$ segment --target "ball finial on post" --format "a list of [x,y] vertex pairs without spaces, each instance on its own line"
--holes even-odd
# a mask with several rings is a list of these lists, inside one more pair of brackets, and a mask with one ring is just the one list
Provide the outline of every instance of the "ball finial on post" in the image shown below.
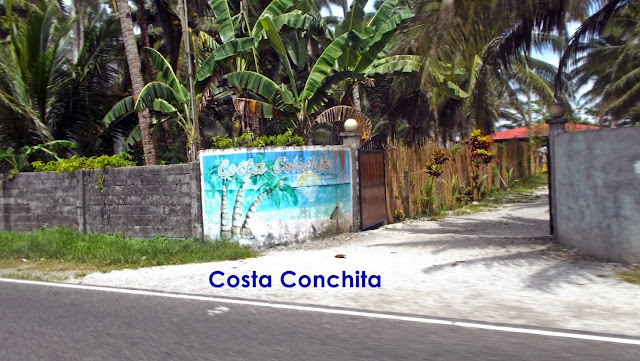
[[346,132],[354,132],[356,131],[358,127],[358,123],[355,119],[351,118],[349,119],[347,119],[344,123],[344,128]]

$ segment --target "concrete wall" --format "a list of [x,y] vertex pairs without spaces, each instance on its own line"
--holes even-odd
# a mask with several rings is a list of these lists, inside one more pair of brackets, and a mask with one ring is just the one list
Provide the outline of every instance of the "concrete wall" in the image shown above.
[[640,261],[640,128],[636,127],[559,134],[555,137],[552,153],[555,174],[553,187],[554,191],[554,223],[556,238],[562,243],[576,248],[585,253],[604,259],[635,263]]
[[80,198],[78,196],[78,186],[80,178],[77,174],[67,173],[56,174],[47,172],[40,173],[21,173],[16,175],[13,180],[9,180],[4,177],[3,184],[1,188],[2,196],[2,229],[6,230],[27,231],[36,230],[42,226],[53,226],[58,225],[78,228],[79,223],[82,213]]
[[32,231],[44,226],[66,226],[86,232],[119,233],[137,237],[149,238],[159,235],[176,238],[202,237],[199,165],[195,163],[188,165],[179,165],[106,169],[57,174],[50,172],[20,173],[12,180],[4,179],[0,188],[0,227],[5,230]]
[[199,153],[202,177],[202,195],[204,233],[207,238],[230,238],[244,244],[259,246],[299,241],[324,234],[353,230],[353,202],[354,183],[352,179],[352,149],[341,146],[306,146],[302,147],[276,147],[203,151]]

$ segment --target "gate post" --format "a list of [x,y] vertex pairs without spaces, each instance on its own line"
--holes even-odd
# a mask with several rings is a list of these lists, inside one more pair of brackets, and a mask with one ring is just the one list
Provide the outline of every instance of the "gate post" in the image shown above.
[[357,151],[360,145],[362,133],[358,132],[341,132],[340,135],[342,139],[342,145],[350,149],[351,177],[352,181],[351,185],[352,201],[352,231],[360,230],[360,222],[361,218],[359,186],[360,182],[359,177],[359,171],[358,156]]
[[565,124],[567,123],[567,119],[563,117],[565,112],[564,108],[560,103],[555,103],[551,106],[550,111],[552,118],[546,121],[549,126],[547,157],[548,171],[549,204],[550,224],[550,234],[555,235],[555,226],[556,222],[555,217],[557,213],[555,189],[556,175],[556,163],[554,158],[555,152],[555,141],[556,136],[565,133]]

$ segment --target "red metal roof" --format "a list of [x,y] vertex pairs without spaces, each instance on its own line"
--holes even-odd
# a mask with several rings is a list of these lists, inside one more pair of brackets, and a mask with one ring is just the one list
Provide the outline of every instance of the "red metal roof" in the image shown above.
[[[529,139],[529,127],[521,127],[512,129],[494,133],[490,136],[495,140],[520,139]],[[565,129],[569,132],[592,130],[596,130],[601,128],[599,126],[579,124],[573,124],[569,123],[565,125]],[[533,127],[533,132],[534,136],[547,137],[549,129],[548,124],[545,123],[541,124],[535,124]]]

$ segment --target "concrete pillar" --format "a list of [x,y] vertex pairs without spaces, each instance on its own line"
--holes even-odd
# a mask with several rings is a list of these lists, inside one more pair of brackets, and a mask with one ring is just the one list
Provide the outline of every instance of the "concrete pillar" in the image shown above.
[[361,132],[341,132],[340,135],[342,139],[342,144],[352,149],[357,149],[360,145],[362,134]]
[[360,229],[360,205],[359,182],[358,148],[359,148],[362,135],[360,132],[341,132],[340,134],[343,146],[350,150],[351,173],[352,185],[351,184],[352,198],[352,231],[356,231]]
[[85,181],[87,171],[80,169],[74,173],[76,187],[77,207],[77,219],[78,231],[82,233],[87,233],[86,220],[87,209],[86,206]]
[[5,217],[7,214],[6,215],[5,204],[6,204],[5,193],[4,189],[5,187],[6,176],[4,174],[0,174],[0,230],[9,230],[9,223]]
[[549,125],[548,146],[547,152],[548,160],[548,171],[549,193],[550,235],[555,235],[556,221],[553,215],[557,214],[556,197],[555,189],[556,183],[556,163],[554,159],[554,152],[556,137],[565,132],[565,125],[568,119],[560,117],[561,118],[553,118],[545,122]]
[[200,162],[190,163],[190,182],[191,210],[192,237],[196,237],[200,239],[204,240],[203,226],[202,209],[201,184],[201,179]]

